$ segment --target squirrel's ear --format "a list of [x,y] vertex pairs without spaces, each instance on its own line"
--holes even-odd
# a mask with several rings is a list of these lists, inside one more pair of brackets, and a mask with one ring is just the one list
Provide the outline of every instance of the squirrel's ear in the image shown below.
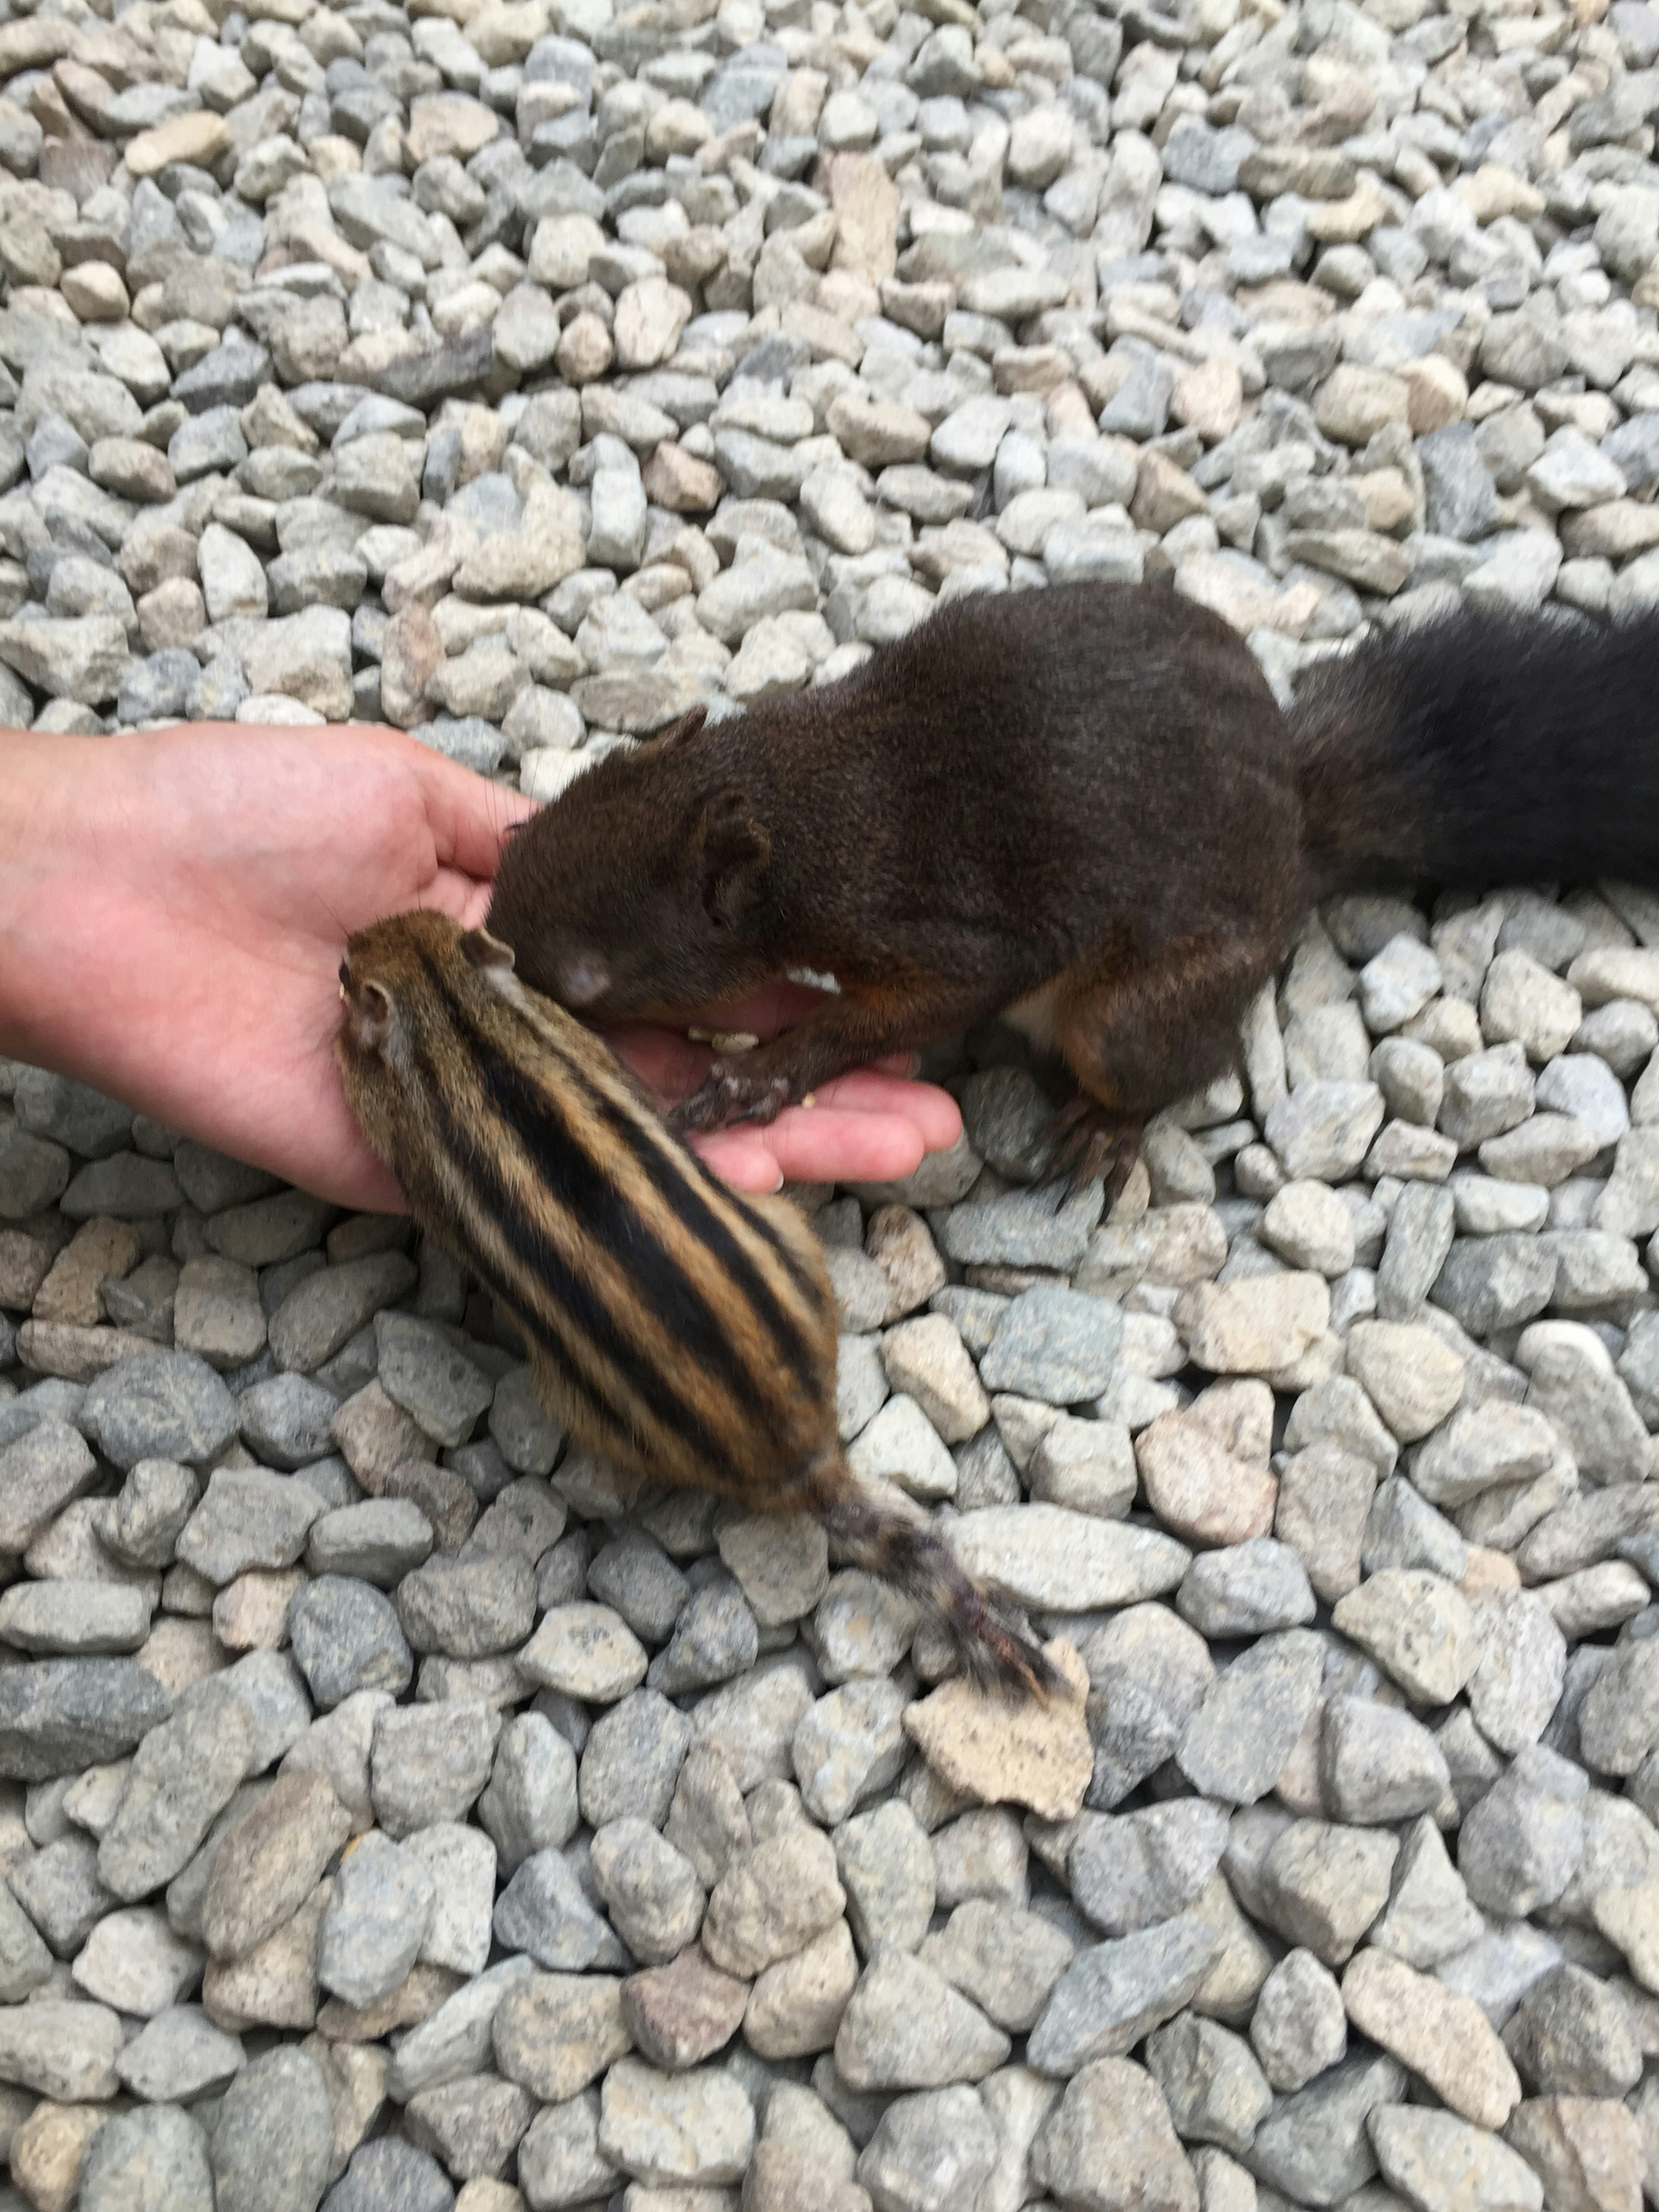
[[701,823],[704,904],[712,920],[726,927],[735,927],[743,916],[759,876],[770,857],[770,835],[755,813],[748,793],[735,784],[718,790],[705,805]]
[[706,704],[699,703],[651,738],[647,742],[659,753],[683,744],[696,736],[703,727],[707,714]]
[[512,970],[516,957],[514,949],[481,927],[464,932],[459,938],[459,946],[464,957],[474,968]]

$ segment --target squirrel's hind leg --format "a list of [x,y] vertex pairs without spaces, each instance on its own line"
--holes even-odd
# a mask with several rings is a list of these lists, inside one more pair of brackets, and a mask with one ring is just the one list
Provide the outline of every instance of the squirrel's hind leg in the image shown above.
[[1083,1093],[1049,1124],[1055,1172],[1066,1174],[1073,1190],[1104,1170],[1109,1201],[1121,1189],[1138,1156],[1140,1130],[1153,1114],[1237,1064],[1239,1024],[1252,998],[1276,964],[1280,947],[1265,938],[1225,938],[1206,932],[1181,939],[1149,956],[1136,957],[1115,950],[1066,971],[1055,998],[1055,1042]]

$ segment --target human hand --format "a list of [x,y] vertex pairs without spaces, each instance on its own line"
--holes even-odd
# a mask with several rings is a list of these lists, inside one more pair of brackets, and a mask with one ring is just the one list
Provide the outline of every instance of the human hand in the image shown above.
[[[204,725],[100,740],[5,733],[0,749],[0,1050],[82,1079],[184,1133],[352,1208],[399,1208],[396,1182],[368,1147],[345,1103],[332,1051],[338,1012],[337,970],[346,937],[375,918],[415,906],[434,907],[471,927],[483,921],[501,834],[532,805],[391,729]],[[953,1142],[960,1121],[947,1095],[890,1073],[860,1071],[824,1088],[815,1111],[793,1110],[767,1128],[726,1131],[698,1144],[712,1167],[739,1188],[771,1190],[782,1180],[876,1180],[907,1174],[930,1149]],[[669,1099],[696,1079],[699,1054],[684,1038],[660,1030],[620,1039],[625,1056]],[[782,1019],[790,999],[780,992],[749,1021]]]

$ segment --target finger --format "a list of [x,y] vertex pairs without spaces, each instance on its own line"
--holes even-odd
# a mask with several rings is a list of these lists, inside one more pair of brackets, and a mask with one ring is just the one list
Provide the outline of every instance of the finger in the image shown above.
[[907,1176],[921,1164],[928,1147],[917,1124],[903,1115],[819,1109],[787,1110],[760,1133],[787,1179],[796,1181],[889,1181]]
[[786,1178],[769,1141],[770,1132],[739,1127],[689,1139],[690,1146],[708,1168],[738,1191],[763,1194],[776,1191]]
[[491,886],[456,868],[445,866],[441,868],[422,891],[416,902],[420,908],[444,913],[466,928],[480,927],[487,913],[491,894]]
[[473,878],[487,881],[494,878],[506,831],[537,811],[532,801],[450,761],[413,739],[403,739],[416,757],[409,763],[421,782],[441,867],[458,869]]
[[356,1161],[312,1176],[300,1178],[303,1187],[318,1195],[355,1212],[405,1215],[410,1208],[393,1175],[378,1160],[370,1156],[360,1163]]
[[853,1071],[826,1084],[817,1093],[817,1106],[813,1109],[897,1115],[915,1123],[928,1151],[947,1149],[959,1138],[962,1127],[960,1109],[950,1094],[935,1085],[866,1067]]
[[714,1170],[741,1189],[775,1189],[781,1181],[889,1181],[906,1176],[920,1164],[927,1149],[916,1125],[899,1115],[796,1109],[789,1109],[765,1128],[736,1127],[692,1139],[693,1147]]

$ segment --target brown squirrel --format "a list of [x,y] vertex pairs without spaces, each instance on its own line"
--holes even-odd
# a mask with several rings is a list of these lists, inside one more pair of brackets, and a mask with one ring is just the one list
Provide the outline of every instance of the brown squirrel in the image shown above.
[[839,990],[806,1020],[757,1049],[721,1056],[674,1118],[683,1129],[769,1118],[849,1066],[934,1040],[999,1012],[1065,1060],[1084,1095],[1056,1119],[1055,1164],[1081,1178],[1109,1164],[1121,1181],[1146,1118],[1233,1062],[1240,1018],[1315,902],[1336,891],[1398,878],[1462,884],[1624,876],[1654,880],[1659,862],[1659,611],[1603,627],[1559,613],[1474,611],[1373,630],[1352,652],[1316,664],[1284,712],[1242,636],[1168,587],[1090,584],[957,599],[842,679],[706,726],[701,708],[638,749],[611,752],[508,840],[489,920],[534,987],[592,1020],[683,1018],[799,967],[831,973]]
[[930,1522],[872,1498],[853,1477],[837,1441],[836,1307],[818,1243],[790,1200],[739,1199],[674,1139],[599,1037],[519,982],[509,948],[436,913],[394,915],[352,936],[339,972],[344,1012],[336,1048],[348,1098],[371,1145],[398,1177],[415,1218],[490,1291],[524,1334],[538,1396],[579,1442],[627,1468],[738,1499],[754,1510],[813,1513],[854,1563],[894,1581],[951,1635],[970,1674],[995,1687],[1046,1695],[1060,1680],[1047,1656],[967,1574]]

